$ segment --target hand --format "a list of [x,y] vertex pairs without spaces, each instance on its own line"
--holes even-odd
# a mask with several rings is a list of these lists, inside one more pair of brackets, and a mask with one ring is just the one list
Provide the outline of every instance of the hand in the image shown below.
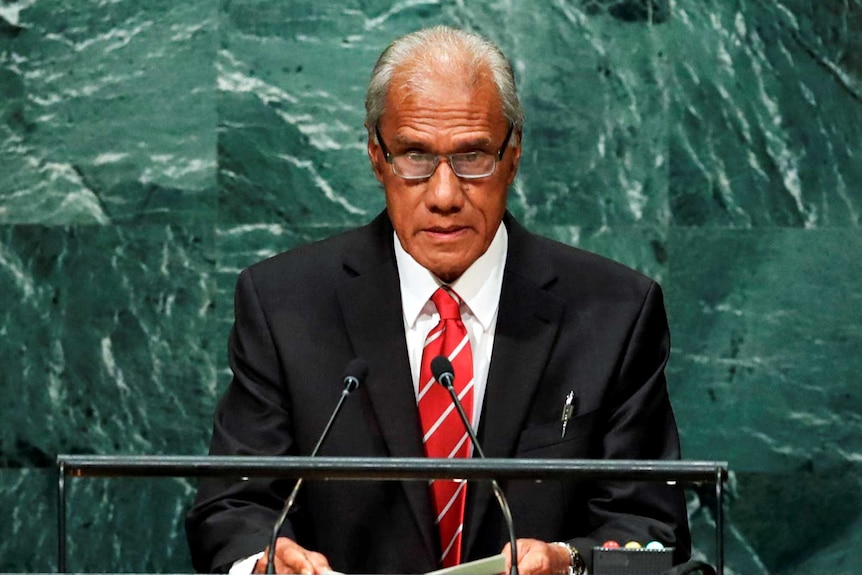
[[[332,570],[326,557],[319,553],[307,550],[292,540],[286,537],[279,537],[276,542],[275,561],[275,573],[302,574],[306,575],[319,574]],[[268,547],[263,556],[256,562],[253,573],[260,574],[266,573],[267,565]]]
[[[568,550],[561,546],[533,539],[516,539],[518,558],[518,567],[519,575],[542,575],[567,573],[569,568],[571,559]],[[506,558],[506,574],[511,571],[511,559],[510,544],[507,543],[501,551]]]

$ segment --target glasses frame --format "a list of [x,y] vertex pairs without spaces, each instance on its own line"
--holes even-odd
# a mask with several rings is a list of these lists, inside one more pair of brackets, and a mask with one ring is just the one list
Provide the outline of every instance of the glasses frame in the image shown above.
[[[392,168],[393,173],[403,179],[410,180],[420,180],[430,178],[435,172],[440,162],[440,158],[445,158],[453,172],[459,179],[478,179],[488,177],[495,173],[497,165],[502,159],[508,146],[514,130],[514,124],[509,122],[509,127],[503,142],[499,150],[492,156],[494,159],[494,164],[492,169],[489,173],[480,175],[463,175],[458,173],[452,160],[455,157],[467,154],[472,154],[477,152],[462,152],[451,154],[440,155],[423,153],[419,154],[412,152],[394,155],[390,153],[381,136],[379,124],[375,125],[375,136],[386,161]],[[397,158],[405,156],[411,154],[433,157],[435,161],[433,168],[428,175],[420,176],[408,176],[398,173],[394,163]]]

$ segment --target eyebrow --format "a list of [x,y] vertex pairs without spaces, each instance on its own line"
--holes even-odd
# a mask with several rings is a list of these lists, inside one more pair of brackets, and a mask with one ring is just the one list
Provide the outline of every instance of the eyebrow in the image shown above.
[[[486,151],[493,143],[490,138],[480,137],[462,143],[455,147],[455,151],[450,153],[460,153],[466,151],[481,150]],[[399,136],[397,133],[393,139],[394,144],[400,147],[410,149],[427,149],[427,144],[410,138]]]

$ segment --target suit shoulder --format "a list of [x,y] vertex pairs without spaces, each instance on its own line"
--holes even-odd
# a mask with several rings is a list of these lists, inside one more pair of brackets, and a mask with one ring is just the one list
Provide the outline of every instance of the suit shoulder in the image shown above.
[[619,289],[634,290],[640,292],[649,290],[656,282],[651,278],[640,272],[617,261],[590,251],[565,244],[555,240],[533,234],[537,247],[549,260],[553,268],[559,275],[560,280],[564,283],[576,282],[582,285],[593,286],[614,291]]
[[324,239],[311,242],[279,253],[249,266],[242,272],[253,276],[256,283],[276,282],[281,284],[299,281],[307,282],[322,278],[332,277],[342,266],[346,255],[350,250],[369,242],[367,226],[363,226]]

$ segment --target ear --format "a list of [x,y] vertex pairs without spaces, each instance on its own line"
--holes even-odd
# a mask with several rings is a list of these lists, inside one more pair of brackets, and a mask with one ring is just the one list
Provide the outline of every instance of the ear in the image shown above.
[[507,185],[511,185],[514,180],[518,170],[521,157],[522,149],[521,144],[522,140],[520,131],[517,135],[518,139],[517,141],[518,143],[512,151],[512,168],[509,177]]
[[383,159],[383,154],[377,141],[373,130],[367,129],[368,136],[367,145],[367,151],[370,162],[376,178],[382,183],[383,182],[382,178],[385,161]]

